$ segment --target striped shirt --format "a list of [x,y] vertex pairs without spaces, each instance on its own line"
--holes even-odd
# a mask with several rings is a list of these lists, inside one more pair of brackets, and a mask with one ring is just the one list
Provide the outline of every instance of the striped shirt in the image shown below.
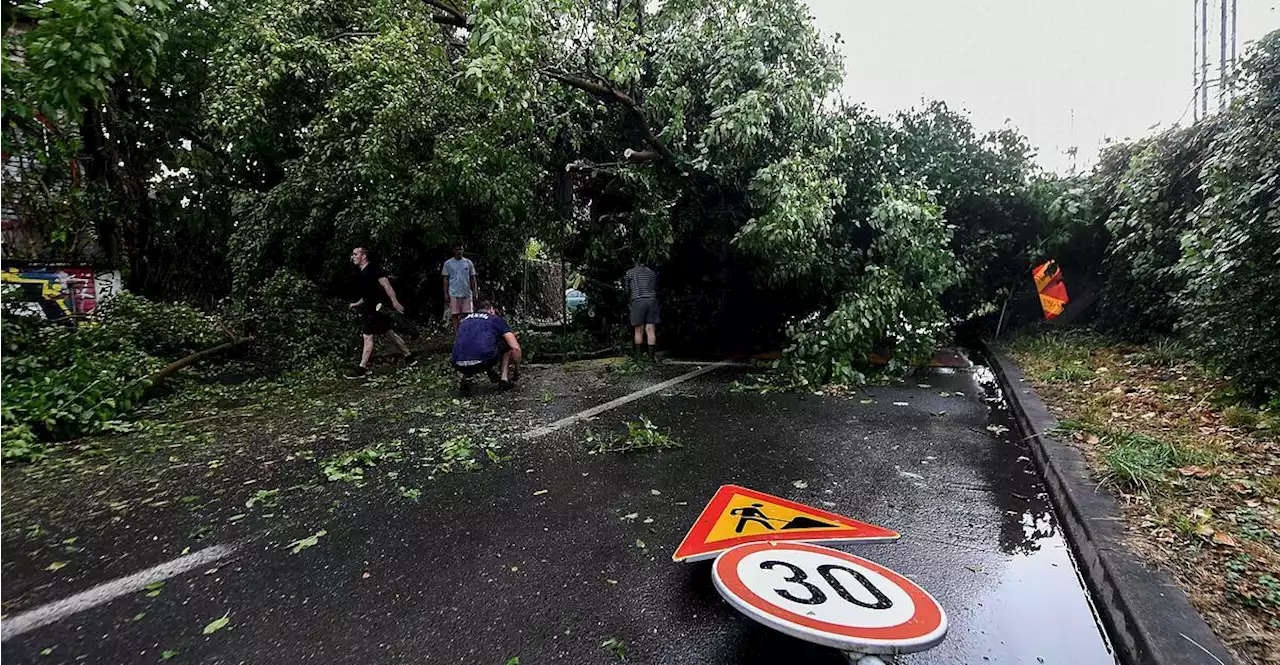
[[631,300],[650,298],[656,298],[657,294],[656,286],[657,282],[657,274],[649,268],[644,266],[636,266],[626,272],[624,278],[624,283],[630,296]]

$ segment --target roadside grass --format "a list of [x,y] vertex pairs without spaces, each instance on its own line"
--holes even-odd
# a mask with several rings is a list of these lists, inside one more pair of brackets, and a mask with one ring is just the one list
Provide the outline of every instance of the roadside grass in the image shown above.
[[1008,348],[1012,353],[1042,359],[1043,366],[1029,371],[1034,372],[1034,377],[1043,381],[1059,383],[1072,383],[1085,381],[1095,377],[1090,364],[1091,354],[1103,345],[1103,341],[1100,337],[1082,334],[1069,337],[1058,335],[1029,335],[1021,336],[1009,343]]
[[1206,450],[1175,446],[1169,442],[1157,440],[1143,434],[1119,433],[1104,438],[1101,443],[1102,459],[1106,469],[1103,480],[1129,490],[1149,492],[1176,469],[1192,465],[1212,465],[1217,456]]
[[1223,423],[1228,426],[1237,428],[1250,429],[1256,428],[1262,421],[1261,415],[1257,411],[1245,406],[1235,405],[1224,409],[1222,416]]
[[1056,334],[1026,335],[1020,336],[1010,341],[1006,346],[1007,351],[1016,355],[1026,355],[1057,366],[1078,363],[1087,363],[1092,353],[1105,346],[1105,339],[1092,333]]
[[1147,346],[1145,350],[1138,353],[1135,357],[1135,361],[1156,367],[1170,368],[1185,360],[1189,357],[1189,350],[1180,340],[1166,338],[1158,340]]
[[1071,383],[1084,381],[1093,377],[1093,373],[1087,368],[1079,364],[1072,364],[1055,368],[1039,374],[1039,378],[1046,381],[1057,382],[1066,382]]
[[1132,547],[1147,559],[1171,572],[1206,619],[1242,663],[1273,663],[1280,654],[1280,415],[1238,402],[1224,378],[1199,365],[1191,352],[1175,340],[1161,340],[1145,346],[1123,343],[1087,332],[1059,332],[1018,338],[1005,346],[1059,421],[1055,435],[1082,449],[1099,483],[1113,489],[1121,500]]

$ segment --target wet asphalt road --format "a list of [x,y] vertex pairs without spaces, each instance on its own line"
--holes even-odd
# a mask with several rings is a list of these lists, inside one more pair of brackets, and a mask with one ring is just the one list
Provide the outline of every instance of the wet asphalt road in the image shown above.
[[[721,484],[734,483],[818,506],[903,533],[897,543],[834,545],[903,573],[931,592],[948,612],[951,629],[945,642],[928,652],[899,657],[901,663],[1113,663],[1027,451],[1010,432],[991,432],[1010,425],[996,402],[985,398],[981,369],[914,378],[901,386],[871,388],[853,398],[729,393],[736,369],[720,369],[525,445],[508,464],[476,473],[444,475],[423,488],[419,504],[374,495],[294,527],[298,538],[323,527],[328,533],[317,545],[294,556],[274,542],[250,538],[232,559],[173,578],[155,599],[133,594],[7,641],[0,653],[6,663],[152,663],[174,649],[174,663],[414,663],[503,664],[517,655],[521,664],[617,662],[601,642],[622,639],[628,663],[841,663],[839,652],[805,644],[753,623],[721,601],[710,581],[709,563],[673,564],[669,557],[704,504]],[[587,428],[610,428],[644,414],[685,444],[683,449],[647,455],[586,454],[583,439]],[[201,636],[201,627],[229,612],[230,625],[211,636]]]

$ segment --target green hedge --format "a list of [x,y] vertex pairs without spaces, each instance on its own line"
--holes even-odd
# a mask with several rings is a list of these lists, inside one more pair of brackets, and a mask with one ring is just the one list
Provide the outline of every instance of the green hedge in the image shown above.
[[1101,268],[1106,281],[1097,316],[1102,327],[1137,339],[1173,334],[1185,337],[1208,363],[1216,366],[1256,400],[1280,400],[1280,376],[1275,371],[1280,353],[1280,189],[1280,30],[1256,42],[1242,63],[1239,95],[1228,111],[1185,129],[1173,129],[1150,139],[1108,148],[1090,180],[1091,208],[1101,214],[1094,222],[1105,227],[1111,238]]

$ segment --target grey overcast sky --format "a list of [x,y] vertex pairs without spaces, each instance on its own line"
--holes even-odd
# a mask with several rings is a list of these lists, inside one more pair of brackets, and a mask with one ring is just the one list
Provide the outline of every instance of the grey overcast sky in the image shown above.
[[[846,71],[843,96],[883,114],[920,105],[922,98],[939,99],[969,112],[978,131],[1000,128],[1007,119],[1020,129],[1039,150],[1039,162],[1047,169],[1066,172],[1072,161],[1062,152],[1072,145],[1079,145],[1078,166],[1087,169],[1104,139],[1142,136],[1192,118],[1193,0],[807,0],[819,26],[826,35],[841,34]],[[1280,0],[1236,0],[1240,47],[1280,26]],[[1210,55],[1217,55],[1216,15],[1210,22]],[[1217,13],[1217,2],[1210,0],[1210,13]]]

